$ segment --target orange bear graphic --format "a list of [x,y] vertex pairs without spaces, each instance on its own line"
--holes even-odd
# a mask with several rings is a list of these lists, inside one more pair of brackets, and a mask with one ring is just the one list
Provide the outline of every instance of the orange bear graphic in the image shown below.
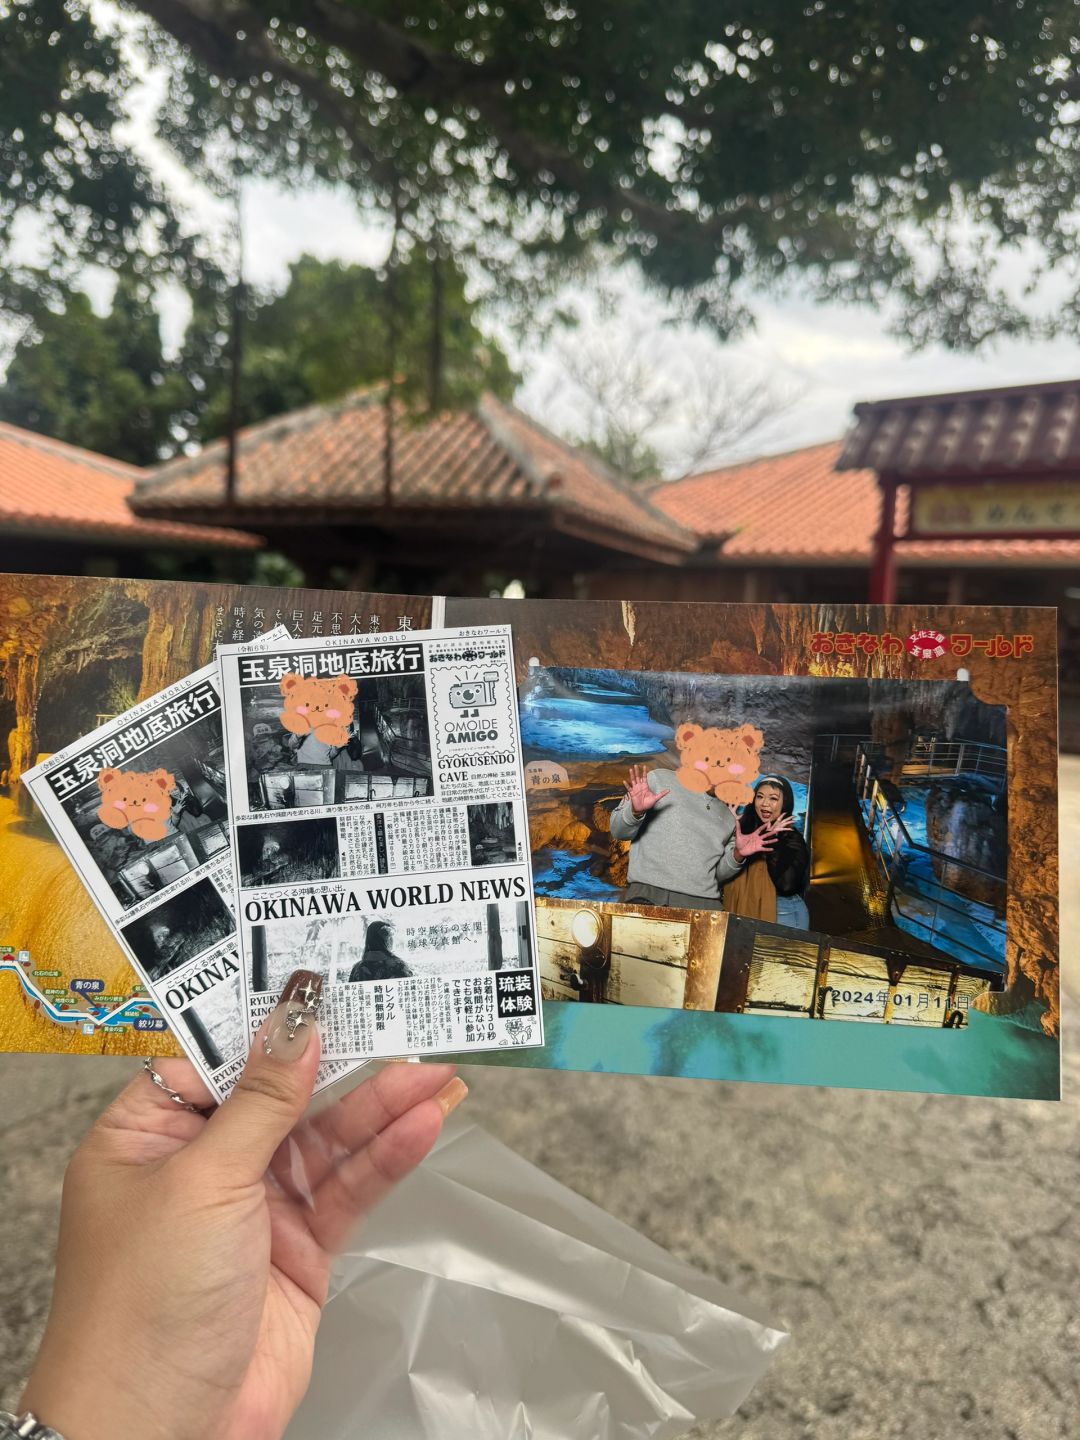
[[703,793],[710,790],[731,807],[752,802],[753,784],[760,772],[760,753],[764,744],[764,734],[749,724],[734,729],[706,728],[688,722],[678,727],[676,738],[681,764],[675,774],[684,787],[694,793]]
[[285,702],[280,718],[283,727],[292,733],[302,735],[313,733],[316,739],[330,746],[344,746],[349,739],[348,727],[352,720],[353,702],[357,692],[357,680],[344,676],[314,679],[289,672],[279,682]]
[[97,782],[102,794],[102,801],[97,813],[100,820],[111,829],[121,830],[130,828],[131,833],[147,842],[160,840],[166,836],[172,809],[172,791],[176,784],[174,776],[162,768],[149,772],[126,771],[107,768],[98,773]]

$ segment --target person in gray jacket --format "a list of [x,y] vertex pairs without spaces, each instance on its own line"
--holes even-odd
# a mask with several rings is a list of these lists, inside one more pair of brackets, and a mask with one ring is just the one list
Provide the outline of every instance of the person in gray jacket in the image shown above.
[[633,766],[626,787],[626,795],[612,814],[611,833],[616,840],[631,841],[627,887],[622,898],[628,902],[703,910],[723,910],[722,885],[734,877],[751,855],[770,851],[777,839],[768,825],[747,834],[738,828],[732,809],[710,791],[688,788],[679,778],[678,772]]

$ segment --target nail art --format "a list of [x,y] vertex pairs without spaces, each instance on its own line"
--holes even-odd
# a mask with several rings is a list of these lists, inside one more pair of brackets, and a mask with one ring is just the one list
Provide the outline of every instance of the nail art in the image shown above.
[[435,1099],[443,1111],[444,1116],[449,1115],[466,1097],[468,1093],[468,1088],[463,1080],[455,1076],[435,1094]]
[[263,1036],[262,1045],[265,1053],[280,1059],[293,1060],[303,1054],[316,1021],[322,998],[323,980],[316,972],[301,969],[294,972],[284,989]]

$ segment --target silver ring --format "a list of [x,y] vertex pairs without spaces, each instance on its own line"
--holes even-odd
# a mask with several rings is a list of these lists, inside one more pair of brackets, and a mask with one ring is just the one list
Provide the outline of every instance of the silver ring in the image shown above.
[[178,1092],[170,1087],[156,1070],[151,1057],[145,1057],[143,1063],[143,1068],[155,1086],[162,1090],[173,1103],[184,1109],[194,1113],[199,1113],[199,1107],[190,1103]]

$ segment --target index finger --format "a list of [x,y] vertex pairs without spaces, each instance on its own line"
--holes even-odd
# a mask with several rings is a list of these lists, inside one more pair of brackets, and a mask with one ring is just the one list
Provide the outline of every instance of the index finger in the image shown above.
[[436,1095],[454,1077],[454,1066],[445,1062],[413,1064],[389,1062],[313,1118],[298,1125],[278,1150],[270,1167],[275,1178],[288,1193],[313,1203],[313,1193],[333,1168],[369,1142],[406,1110]]
[[[326,1251],[334,1251],[341,1245],[358,1217],[369,1209],[426,1156],[438,1137],[445,1116],[465,1097],[466,1086],[455,1078],[438,1091],[397,1111],[369,1140],[331,1169],[315,1193],[313,1210],[308,1219],[309,1230]],[[380,1075],[399,1070],[422,1070],[427,1067],[395,1066]],[[399,1102],[402,1093],[395,1082]]]

